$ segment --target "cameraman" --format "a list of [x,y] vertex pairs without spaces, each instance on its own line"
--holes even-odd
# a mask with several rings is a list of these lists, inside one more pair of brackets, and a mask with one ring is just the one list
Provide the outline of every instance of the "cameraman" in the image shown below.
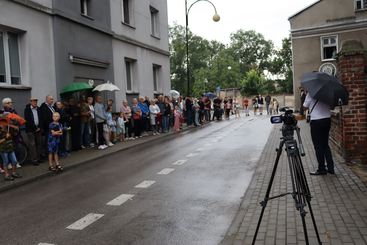
[[[334,164],[331,152],[329,145],[329,133],[331,125],[331,118],[330,107],[326,104],[311,97],[308,92],[303,105],[306,111],[308,108],[311,119],[310,124],[312,141],[314,146],[318,163],[318,169],[314,172],[309,173],[312,175],[318,175],[335,174],[334,169]],[[325,163],[325,159],[327,163],[327,168],[326,170]]]

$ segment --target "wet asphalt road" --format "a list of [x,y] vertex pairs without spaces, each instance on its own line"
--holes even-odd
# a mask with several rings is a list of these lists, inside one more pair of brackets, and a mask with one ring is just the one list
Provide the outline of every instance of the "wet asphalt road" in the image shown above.
[[[257,160],[272,128],[266,116],[236,119],[213,123],[202,129],[188,131],[173,138],[153,142],[149,145],[142,146],[112,155],[64,173],[0,194],[0,244],[23,245],[44,243],[61,245],[144,244],[216,244],[220,243],[237,211],[242,197],[251,180]],[[97,218],[82,222],[78,226],[75,222],[92,213]],[[144,181],[156,181],[146,188],[134,187]],[[130,195],[124,203],[114,199],[123,194]],[[106,205],[113,200],[116,206]],[[162,174],[156,174],[163,170]]]

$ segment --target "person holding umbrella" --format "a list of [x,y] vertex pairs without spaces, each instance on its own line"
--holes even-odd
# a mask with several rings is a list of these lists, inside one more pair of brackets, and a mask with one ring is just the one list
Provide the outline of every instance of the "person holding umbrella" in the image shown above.
[[[328,173],[334,174],[334,164],[331,152],[328,141],[329,141],[329,133],[331,125],[331,119],[330,106],[322,102],[315,99],[308,94],[303,105],[305,110],[309,109],[309,114],[311,118],[310,124],[312,141],[314,146],[318,163],[318,169],[314,172],[309,173],[312,175],[324,175]],[[325,159],[327,163],[327,170],[325,167]]]
[[[338,105],[348,104],[349,95],[347,91],[336,78],[325,73],[317,72],[311,72],[303,75],[301,82],[302,87],[308,91],[303,105],[305,109],[309,109],[311,134],[312,140],[315,150],[318,163],[318,169],[314,172],[309,173],[312,175],[318,175],[335,174],[334,167],[334,163],[329,145],[329,133],[331,126],[331,115],[330,108],[333,108]],[[325,159],[327,164],[327,169],[325,165]]]

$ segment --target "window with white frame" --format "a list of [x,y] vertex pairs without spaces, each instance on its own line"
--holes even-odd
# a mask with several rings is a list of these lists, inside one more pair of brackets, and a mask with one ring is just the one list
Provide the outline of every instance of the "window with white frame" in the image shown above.
[[121,0],[122,10],[122,22],[127,24],[131,24],[130,17],[130,0]]
[[125,61],[126,80],[126,91],[129,92],[133,92],[134,90],[134,68],[136,61],[131,59],[126,58]]
[[88,14],[89,0],[80,0],[80,10],[82,15],[86,15],[87,16]]
[[158,92],[160,88],[159,89],[160,82],[160,78],[161,66],[159,65],[153,64],[153,88],[154,92]]
[[19,54],[18,35],[14,33],[6,32],[0,32],[0,84],[4,84],[17,85],[21,84],[20,63]]
[[151,34],[156,37],[159,37],[159,11],[153,7],[151,6],[150,5],[151,22]]
[[321,44],[322,60],[334,60],[336,57],[337,52],[338,48],[338,37],[336,36],[328,36],[326,37],[322,37],[321,40]]
[[355,0],[355,9],[358,10],[363,10],[367,9],[367,0]]

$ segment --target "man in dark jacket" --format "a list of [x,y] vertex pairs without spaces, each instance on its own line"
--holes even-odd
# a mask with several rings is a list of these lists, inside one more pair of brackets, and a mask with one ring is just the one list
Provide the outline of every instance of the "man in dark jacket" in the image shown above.
[[42,148],[41,149],[42,144],[41,121],[40,119],[41,111],[37,104],[39,99],[33,98],[30,99],[30,104],[26,105],[26,107],[24,111],[24,117],[26,121],[26,131],[29,142],[30,155],[32,164],[36,166],[38,166],[41,160],[40,161],[41,156]]
[[54,100],[52,96],[47,94],[45,102],[40,106],[40,121],[41,123],[40,128],[42,132],[44,145],[43,143],[43,151],[45,158],[48,154],[48,146],[47,148],[48,142],[48,136],[49,126],[52,121],[53,121],[52,117],[55,110],[53,107],[53,104]]

